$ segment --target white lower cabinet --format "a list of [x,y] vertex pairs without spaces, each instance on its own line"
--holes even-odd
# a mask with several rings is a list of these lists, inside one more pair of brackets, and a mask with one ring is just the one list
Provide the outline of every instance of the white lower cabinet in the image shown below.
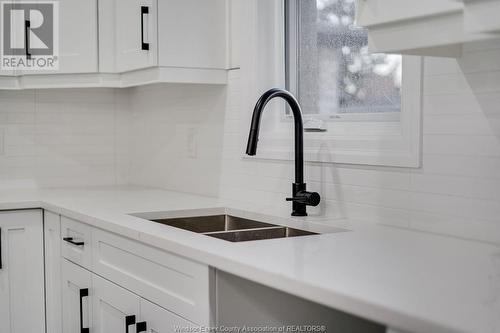
[[146,300],[142,299],[140,301],[141,313],[140,320],[144,322],[147,329],[146,332],[157,333],[172,333],[185,331],[188,332],[197,330],[185,330],[185,328],[193,328],[198,326],[152,303]]
[[0,321],[2,333],[45,333],[45,315],[43,233],[43,227],[42,210],[10,211],[0,211]]
[[90,329],[92,318],[90,295],[92,287],[92,274],[88,271],[64,259],[62,261],[62,325],[64,333],[88,333]]
[[136,332],[136,328],[131,327],[136,325],[140,312],[140,301],[138,296],[94,274],[92,278],[93,286],[92,293],[93,303],[93,323],[92,332],[97,333],[123,333]]
[[211,325],[212,309],[211,285],[213,271],[207,266],[133,240],[88,225],[65,217],[61,217],[60,239],[61,247],[60,255],[62,276],[62,333],[137,333],[141,332],[162,333],[173,333],[182,328],[190,328]]
[[153,303],[75,264],[63,259],[62,268],[62,297],[63,311],[62,320],[64,333],[80,333],[84,332],[101,333],[138,333],[142,332],[159,333],[173,333],[182,328],[195,327],[198,326]]

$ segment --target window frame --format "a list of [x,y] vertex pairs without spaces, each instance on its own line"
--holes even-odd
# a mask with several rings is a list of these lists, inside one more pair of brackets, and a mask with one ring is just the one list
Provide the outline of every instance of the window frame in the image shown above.
[[[387,119],[386,115],[368,114],[346,114],[326,122],[327,132],[304,132],[305,146],[304,157],[306,161],[315,162],[419,168],[421,159],[422,58],[414,56],[403,56],[403,83],[401,97],[402,105],[399,119]],[[252,83],[257,92],[262,92],[270,87],[264,83],[276,82],[278,86],[285,86],[286,75],[286,49],[285,23],[286,25],[285,5],[283,0],[266,0],[265,2],[255,1],[253,27],[250,27],[255,35],[252,39],[253,43],[248,43],[249,70],[252,74]],[[265,125],[261,131],[258,158],[285,160],[293,160],[293,126],[290,125],[291,117],[287,117],[284,104],[273,103],[267,107],[273,109],[266,112]],[[254,50],[265,50],[265,56],[259,61],[259,54]],[[249,124],[242,124],[244,129]],[[306,115],[303,120],[311,118]],[[254,99],[249,104],[255,103]]]

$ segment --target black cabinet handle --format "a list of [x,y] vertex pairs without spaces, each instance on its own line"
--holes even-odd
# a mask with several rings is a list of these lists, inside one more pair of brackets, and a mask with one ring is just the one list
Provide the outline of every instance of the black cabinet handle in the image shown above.
[[140,322],[136,324],[136,333],[145,332],[147,332],[147,324],[144,320],[144,322]]
[[85,288],[86,289],[80,289],[80,302],[79,300],[80,308],[80,332],[83,333],[89,333],[89,328],[84,328],[83,325],[83,298],[89,296],[89,290]]
[[146,43],[144,40],[144,15],[148,15],[149,13],[149,7],[147,6],[141,6],[141,50],[149,50],[149,43]]
[[83,241],[79,242],[78,241],[74,241],[74,238],[72,237],[66,237],[64,238],[63,239],[63,240],[73,245],[78,246],[84,246],[85,243]]
[[30,46],[30,36],[29,31],[30,33],[30,28],[31,24],[29,20],[25,20],[25,41],[26,51],[25,49],[26,57],[27,59],[31,59]]
[[128,333],[129,333],[129,326],[132,325],[136,324],[136,319],[135,315],[125,316],[125,332]]

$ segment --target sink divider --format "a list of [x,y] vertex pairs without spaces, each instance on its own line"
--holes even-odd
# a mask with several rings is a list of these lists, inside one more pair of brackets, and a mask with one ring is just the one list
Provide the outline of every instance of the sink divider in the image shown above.
[[282,229],[286,229],[286,227],[280,226],[276,225],[278,226],[263,227],[255,228],[249,228],[232,230],[214,231],[210,232],[206,232],[200,233],[203,235],[222,234],[227,233],[246,232],[250,232],[259,230],[263,230]]

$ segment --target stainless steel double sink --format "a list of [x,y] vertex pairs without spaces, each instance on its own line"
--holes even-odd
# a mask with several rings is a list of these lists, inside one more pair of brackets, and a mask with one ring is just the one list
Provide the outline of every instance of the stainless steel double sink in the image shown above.
[[193,232],[220,239],[232,242],[238,242],[269,239],[295,237],[313,235],[318,234],[313,232],[277,225],[261,222],[229,215],[215,215],[213,216],[207,216],[174,218],[151,219],[151,221]]

